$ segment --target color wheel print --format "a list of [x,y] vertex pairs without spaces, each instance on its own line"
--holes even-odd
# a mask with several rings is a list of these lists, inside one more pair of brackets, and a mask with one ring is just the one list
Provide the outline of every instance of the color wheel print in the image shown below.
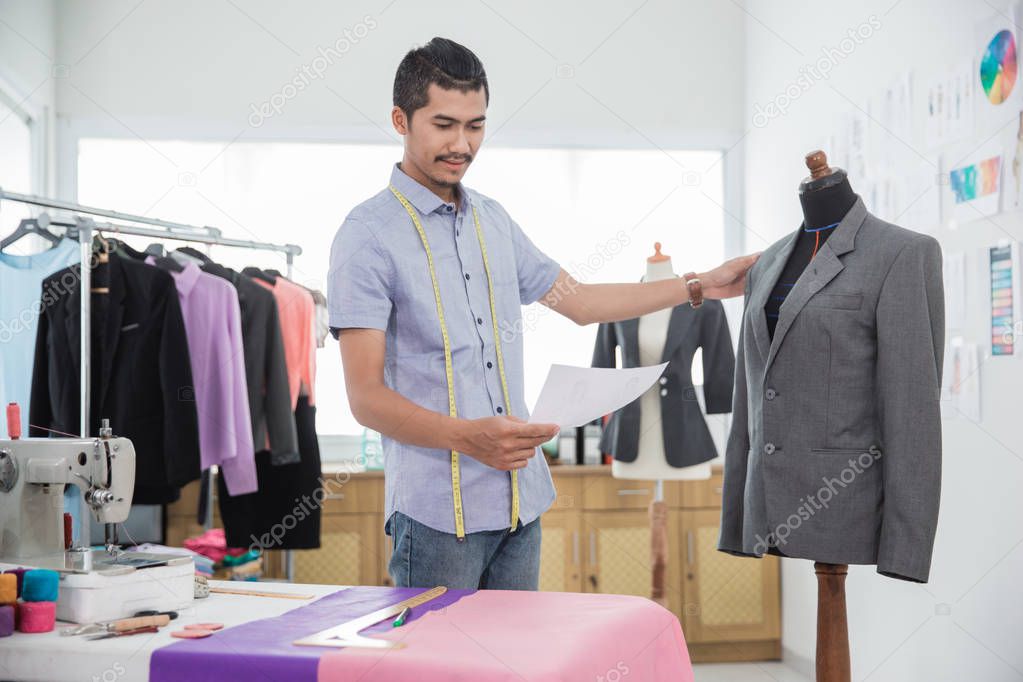
[[982,86],[987,97],[992,104],[1000,104],[1008,98],[1014,86],[1017,76],[1017,61],[1015,40],[1012,32],[1008,30],[1002,30],[995,35],[988,45],[981,62],[979,73]]

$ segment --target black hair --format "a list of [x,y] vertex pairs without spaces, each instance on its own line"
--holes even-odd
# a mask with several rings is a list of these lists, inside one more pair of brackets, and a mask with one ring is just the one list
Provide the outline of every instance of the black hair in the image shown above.
[[428,100],[428,89],[431,82],[447,90],[456,89],[463,93],[483,88],[487,103],[489,104],[489,89],[485,70],[479,58],[469,49],[449,39],[435,37],[424,46],[409,51],[398,66],[393,87],[393,104],[403,110],[410,121],[414,111],[425,106]]

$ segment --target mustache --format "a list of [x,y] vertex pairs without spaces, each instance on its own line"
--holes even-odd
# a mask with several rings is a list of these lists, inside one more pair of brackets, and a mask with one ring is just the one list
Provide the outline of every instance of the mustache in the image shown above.
[[435,161],[463,161],[467,163],[472,162],[472,155],[448,155],[444,156],[440,156],[436,157]]

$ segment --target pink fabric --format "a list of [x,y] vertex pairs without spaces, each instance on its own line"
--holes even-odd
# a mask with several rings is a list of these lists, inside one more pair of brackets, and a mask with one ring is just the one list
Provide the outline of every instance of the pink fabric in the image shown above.
[[202,555],[218,563],[222,562],[226,555],[237,556],[244,554],[247,550],[243,548],[228,548],[226,544],[225,531],[221,528],[215,528],[206,531],[200,535],[185,539],[182,545],[187,549]]
[[647,599],[633,596],[571,593],[480,590],[443,609],[430,612],[404,626],[376,636],[406,643],[401,650],[346,649],[326,652],[319,660],[318,682],[358,681],[381,682],[407,679],[419,682],[496,682],[513,681],[548,682],[575,680],[625,680],[693,682],[692,668],[679,621],[672,613]]
[[277,277],[276,284],[272,285],[262,279],[254,278],[256,283],[270,290],[274,295],[278,309],[283,340],[292,407],[296,407],[301,387],[306,386],[308,393],[310,406],[315,404],[315,373],[316,345],[314,332],[315,324],[315,304],[309,291],[283,277]]

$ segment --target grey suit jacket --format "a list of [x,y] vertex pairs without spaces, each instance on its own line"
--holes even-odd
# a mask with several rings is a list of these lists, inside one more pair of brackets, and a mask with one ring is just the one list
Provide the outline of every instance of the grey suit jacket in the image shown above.
[[759,557],[766,553],[838,564],[876,564],[879,574],[920,582],[927,582],[938,513],[941,457],[940,389],[944,339],[944,309],[940,247],[933,238],[889,224],[869,214],[859,198],[797,281],[782,306],[773,341],[768,334],[764,305],[795,244],[797,232],[769,247],[749,273],[738,351],[732,429],[726,450],[719,549],[733,554]]
[[[697,310],[686,304],[672,308],[662,360],[670,363],[659,380],[661,400],[661,425],[666,461],[673,467],[688,467],[716,458],[717,452],[700,407],[692,381],[692,361],[697,348],[703,349],[704,395],[707,414],[726,413],[731,410],[735,363],[730,332],[723,307],[719,301],[709,300]],[[614,323],[602,323],[598,329],[592,363],[593,367],[615,367],[615,347],[621,348],[623,368],[640,367],[640,357],[638,335],[639,319],[630,319]],[[640,429],[640,398],[612,414],[603,432],[600,447],[620,461],[631,462],[637,460]]]

